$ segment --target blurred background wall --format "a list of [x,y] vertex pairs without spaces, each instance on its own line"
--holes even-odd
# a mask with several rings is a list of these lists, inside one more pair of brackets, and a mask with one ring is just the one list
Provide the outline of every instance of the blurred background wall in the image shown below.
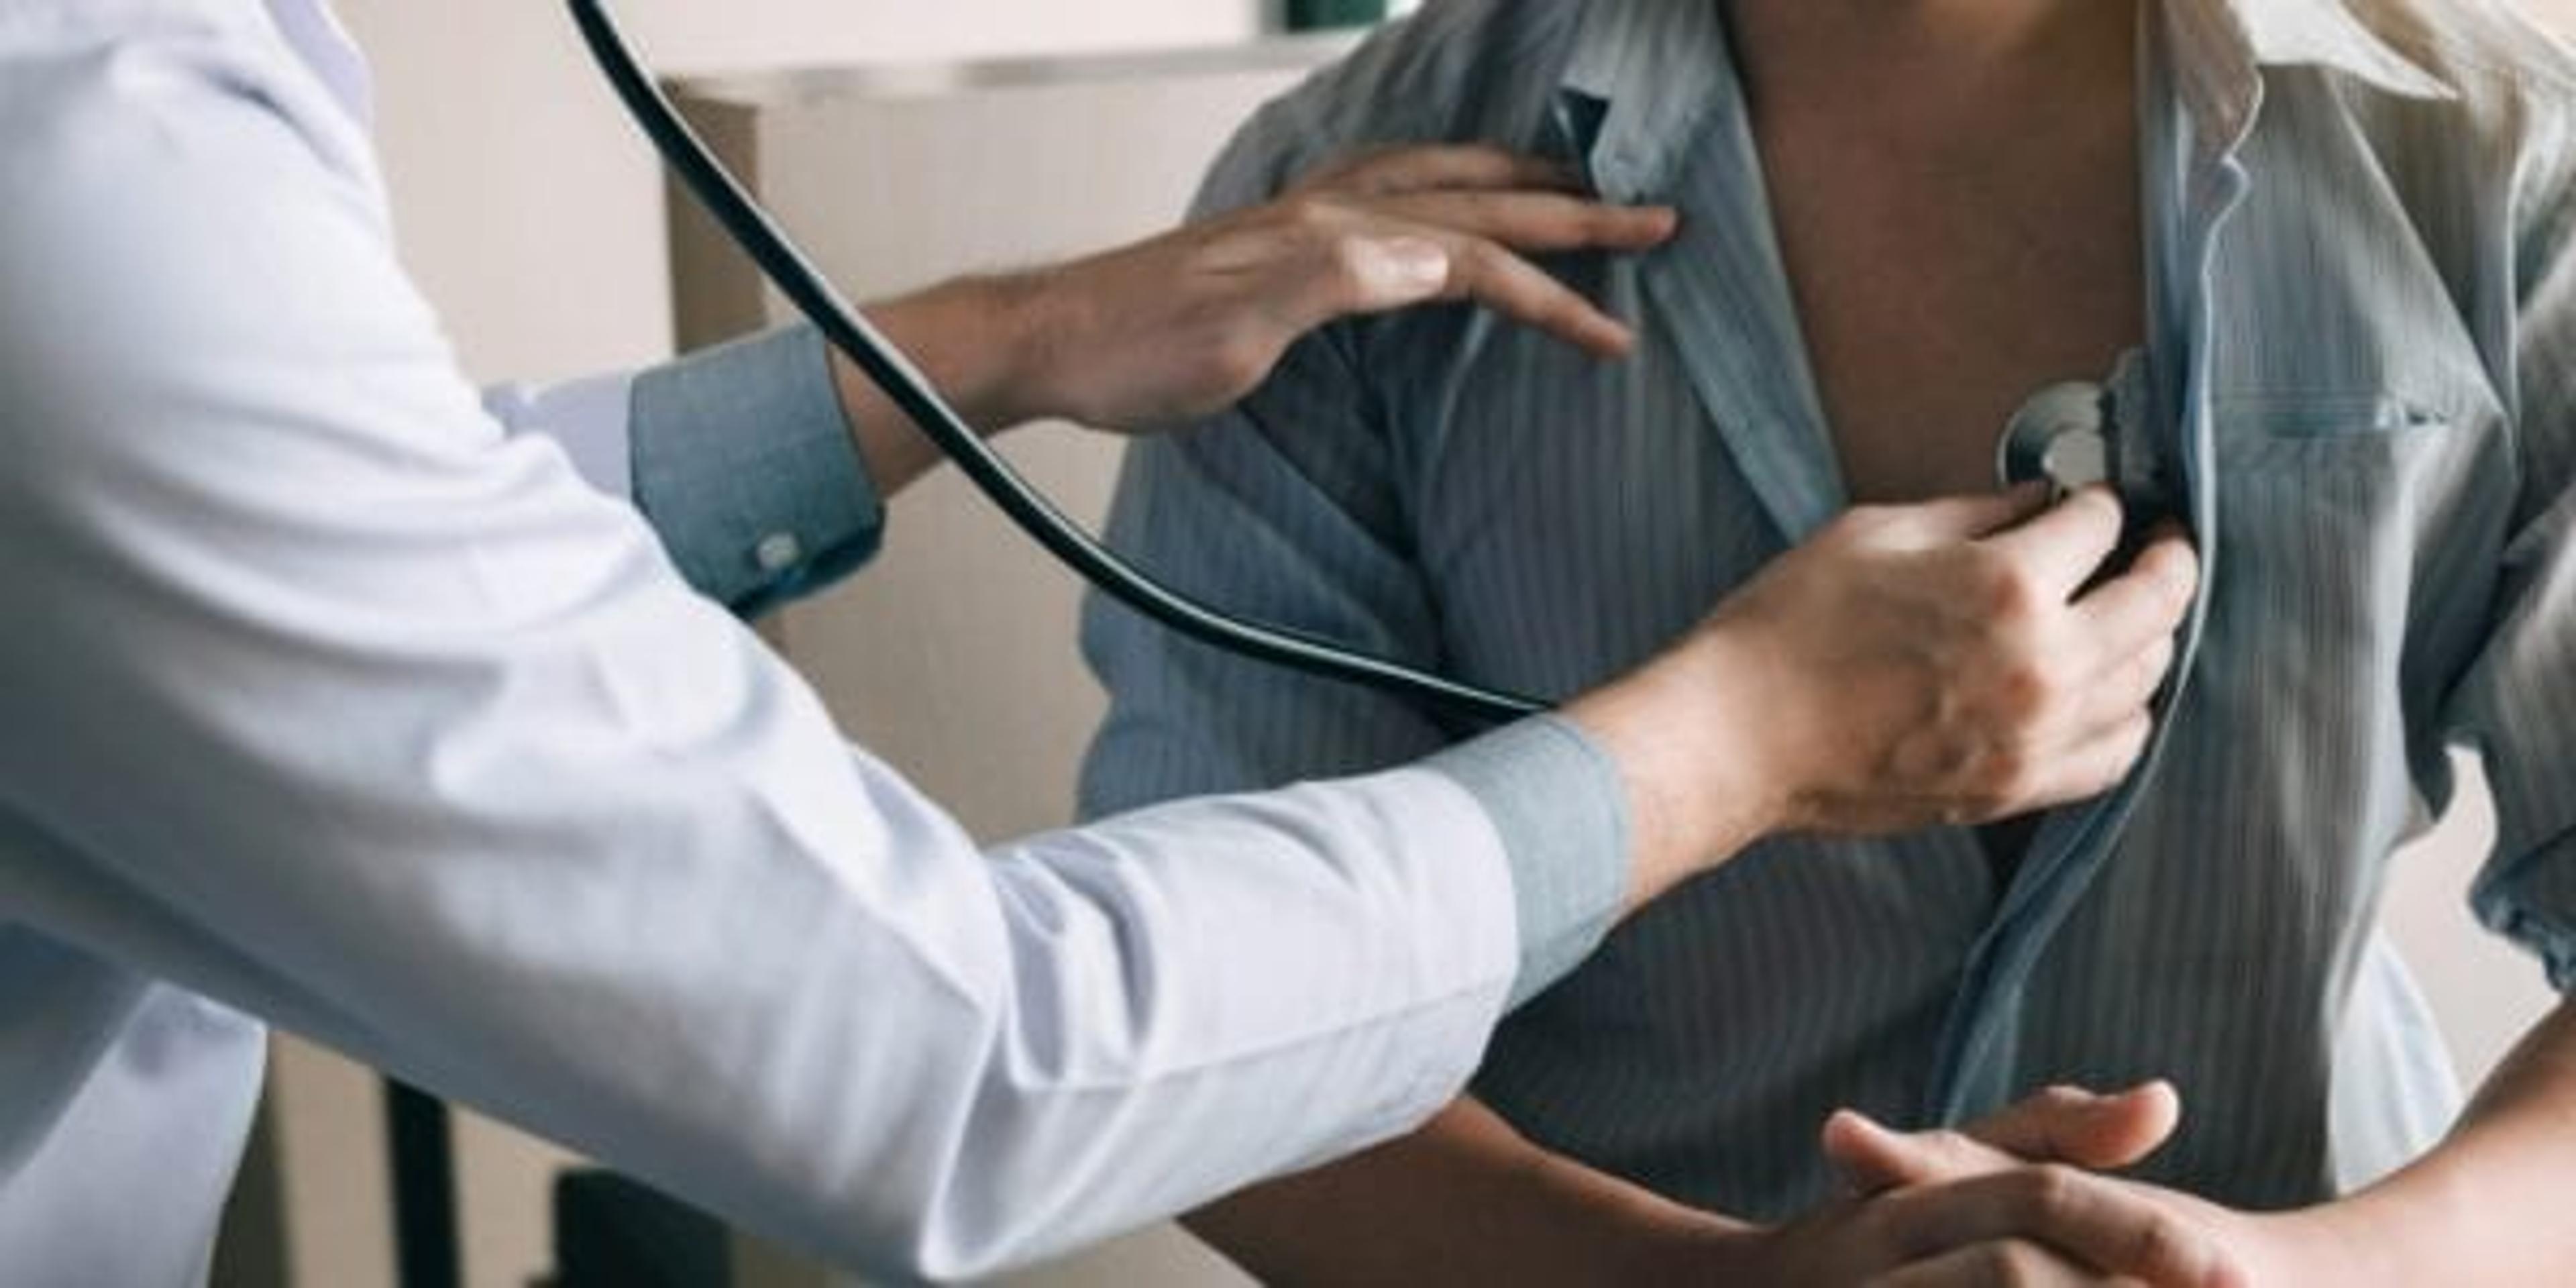
[[[381,135],[407,260],[445,317],[468,368],[481,379],[551,378],[667,355],[674,328],[659,174],[589,70],[559,6],[527,0],[339,0],[340,11],[377,65]],[[1273,16],[1263,0],[977,0],[933,6],[910,0],[761,0],[756,4],[629,0],[619,7],[651,54],[669,70],[706,72],[796,63],[887,62],[1194,45],[1247,39]],[[292,1039],[281,1039],[274,1080],[275,1177],[295,1283],[363,1288],[391,1284],[389,1226],[373,1076]],[[2467,1074],[2485,1068],[2544,1002],[2533,968],[2471,927],[2460,898],[2488,823],[2474,794],[2434,844],[2401,865],[2388,914],[2432,994]],[[561,1156],[542,1144],[467,1114],[457,1126],[468,1282],[478,1288],[523,1284],[546,1264],[546,1183]],[[2527,0],[2533,8],[2576,29],[2576,0]]]

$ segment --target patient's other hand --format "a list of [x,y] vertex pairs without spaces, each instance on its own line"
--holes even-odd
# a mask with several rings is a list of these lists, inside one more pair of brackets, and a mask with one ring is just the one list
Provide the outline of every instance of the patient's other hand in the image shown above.
[[1900,1136],[1850,1112],[1825,1125],[1824,1147],[1864,1189],[1780,1226],[1746,1226],[1700,1237],[1695,1253],[1666,1263],[1673,1283],[1950,1288],[2093,1283],[2228,1288],[2244,1283],[2244,1269],[2216,1237],[2142,1187],[2095,1176],[2083,1167],[2123,1167],[2152,1153],[2173,1130],[2178,1106],[2169,1087],[2155,1084],[2115,1095],[2053,1089],[1960,1131]]
[[1697,1247],[1656,1267],[1658,1281],[1837,1288],[1948,1288],[2115,1283],[2219,1288],[2242,1284],[2241,1268],[2226,1249],[2139,1188],[2092,1175],[2082,1168],[2125,1166],[2154,1151],[2172,1131],[2178,1110],[2171,1089],[2157,1084],[2110,1096],[2055,1088],[1961,1131],[1899,1136],[1853,1114],[1838,1115],[1825,1129],[1825,1147],[1870,1191],[1830,1201],[1788,1224],[1699,1235]]
[[1826,1122],[1822,1137],[1824,1151],[1855,1192],[1865,1196],[1908,1185],[1984,1175],[2025,1164],[2062,1164],[2094,1170],[2116,1170],[2141,1162],[2169,1139],[2179,1122],[2180,1100],[2171,1085],[2158,1080],[2109,1095],[2064,1085],[2050,1087],[1988,1117],[1958,1129],[1895,1134],[1859,1114],[1845,1110]]
[[2235,1212],[2178,1191],[2093,1173],[2139,1161],[2171,1132],[2179,1107],[2169,1086],[2152,1084],[2117,1097],[2094,1098],[2073,1089],[2056,1088],[1963,1131],[1894,1132],[1852,1112],[1835,1115],[1823,1131],[1825,1152],[1901,1241],[1945,1250],[1888,1282],[1927,1285],[1986,1283],[2117,1283],[2222,1288],[2253,1284],[2347,1281],[2318,1271],[2321,1226],[2307,1213],[2257,1215]]

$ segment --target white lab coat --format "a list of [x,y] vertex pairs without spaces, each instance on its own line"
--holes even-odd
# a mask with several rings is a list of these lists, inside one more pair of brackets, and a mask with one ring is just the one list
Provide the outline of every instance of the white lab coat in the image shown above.
[[[1191,804],[984,853],[890,769],[846,747],[810,690],[749,631],[685,587],[634,510],[582,484],[555,443],[498,424],[459,375],[434,318],[397,266],[365,125],[363,69],[313,0],[0,0],[0,699],[0,1277],[12,1283],[180,1283],[196,1279],[254,1101],[266,1019],[568,1143],[763,1230],[891,1276],[975,1274],[1126,1228],[1406,1128],[1459,1092],[1515,979],[1520,935],[1504,835],[1459,780],[1420,768],[1265,798]],[[513,403],[537,428],[592,434],[571,401]]]

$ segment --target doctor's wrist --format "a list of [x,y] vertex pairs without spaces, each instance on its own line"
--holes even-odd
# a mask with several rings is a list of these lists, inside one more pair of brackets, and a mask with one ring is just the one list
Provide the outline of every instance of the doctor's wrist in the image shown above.
[[1618,765],[1628,794],[1632,857],[1631,908],[1649,902],[1679,883],[1721,865],[1743,848],[1786,825],[1789,795],[1762,755],[1755,671],[1736,655],[1733,640],[1715,628],[1703,626],[1682,644],[1638,670],[1568,704],[1562,712]]
[[[1044,414],[1043,395],[1032,386],[1038,331],[1030,285],[1016,277],[968,277],[866,307],[865,316],[903,353],[970,427],[986,438]],[[944,459],[932,442],[855,364],[836,352],[833,356],[833,383],[853,437],[881,492],[891,495]]]

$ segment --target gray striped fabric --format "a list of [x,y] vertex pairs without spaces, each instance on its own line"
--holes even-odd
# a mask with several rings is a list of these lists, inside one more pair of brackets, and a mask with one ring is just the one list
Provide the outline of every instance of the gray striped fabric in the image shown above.
[[[1852,1103],[1904,1122],[1969,1111],[2046,1082],[2174,1078],[2188,1104],[2183,1132],[2149,1172],[2240,1205],[2293,1205],[2380,1173],[2430,1142],[2456,1107],[2456,1089],[2406,973],[2372,927],[2387,856],[2449,798],[2447,743],[2485,751],[2503,819],[2478,909],[2576,986],[2576,70],[2564,51],[2507,9],[2460,0],[2150,0],[2145,75],[2156,439],[2212,563],[2190,674],[2155,761],[2111,802],[2061,812],[2011,892],[1997,889],[1974,836],[1943,830],[1872,842],[1775,839],[1621,927],[1591,964],[1508,1022],[1478,1090],[1534,1139],[1682,1198],[1759,1218],[1793,1213],[1822,1192],[1813,1133],[1831,1108]],[[1686,234],[1642,262],[1567,258],[1560,272],[1644,328],[1643,352],[1610,366],[1456,308],[1337,328],[1306,343],[1240,412],[1131,455],[1112,538],[1178,584],[1258,615],[1506,687],[1566,695],[1640,660],[1844,504],[1777,254],[1719,8],[1708,0],[1440,1],[1250,123],[1209,184],[1208,208],[1254,202],[1320,158],[1372,141],[1491,137],[1585,161],[1605,194],[1679,203]],[[1216,656],[1094,603],[1085,644],[1114,701],[1084,774],[1086,810],[1365,769],[1425,753],[1465,733],[1428,711]]]

